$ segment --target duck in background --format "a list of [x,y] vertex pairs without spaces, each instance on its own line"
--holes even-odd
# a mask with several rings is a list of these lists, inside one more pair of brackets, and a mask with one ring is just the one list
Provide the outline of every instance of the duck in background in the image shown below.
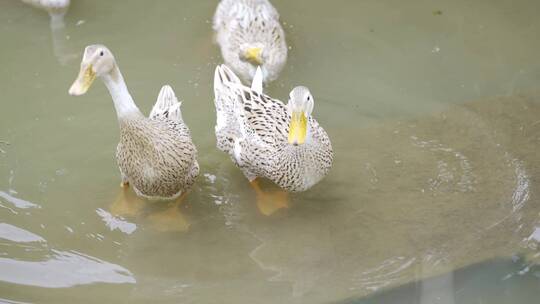
[[263,80],[265,84],[276,79],[286,63],[287,57],[287,48],[284,31],[279,21],[279,15],[277,11],[268,0],[223,0],[218,4],[213,21],[213,28],[216,33],[216,41],[220,45],[222,56],[226,65],[232,69],[243,80],[248,83],[252,81],[258,66],[261,67]]
[[[333,162],[333,152],[330,140],[326,132],[313,117],[314,100],[309,90],[302,86],[295,87],[290,93],[289,100],[287,104],[263,94],[260,83],[254,82],[251,88],[243,85],[238,77],[225,64],[216,68],[214,79],[215,104],[217,115],[215,130],[218,148],[229,154],[232,160],[251,183],[257,194],[257,203],[262,213],[268,215],[281,208],[287,207],[287,199],[286,192],[280,191],[274,193],[262,191],[258,181],[259,177],[268,179],[287,192],[301,192],[307,190],[319,182],[329,172]],[[261,79],[261,68],[256,71],[255,79]]]

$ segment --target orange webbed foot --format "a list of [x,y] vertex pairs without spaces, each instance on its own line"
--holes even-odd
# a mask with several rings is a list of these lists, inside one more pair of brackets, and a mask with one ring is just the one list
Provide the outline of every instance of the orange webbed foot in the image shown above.
[[288,202],[288,193],[282,190],[279,190],[268,192],[262,190],[257,179],[256,179],[251,182],[251,185],[254,189],[256,193],[257,199],[257,206],[260,212],[264,215],[269,216],[281,209],[285,209],[289,207]]

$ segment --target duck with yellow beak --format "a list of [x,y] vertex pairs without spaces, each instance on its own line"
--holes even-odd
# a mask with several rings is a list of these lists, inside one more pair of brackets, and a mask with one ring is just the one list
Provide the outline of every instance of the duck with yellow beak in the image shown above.
[[268,0],[222,0],[217,7],[213,22],[213,27],[216,33],[216,41],[220,45],[223,58],[226,64],[232,69],[247,83],[251,82],[259,65],[262,69],[263,82],[267,83],[276,79],[286,63],[287,55],[287,48],[284,31],[279,21],[279,15],[277,11]]
[[102,80],[110,92],[116,112],[120,129],[120,141],[117,147],[116,156],[118,166],[120,170],[123,186],[131,185],[137,194],[144,198],[154,200],[158,199],[171,200],[178,198],[190,189],[199,173],[199,166],[197,160],[197,151],[192,141],[189,130],[183,121],[180,108],[181,104],[177,99],[171,87],[167,85],[162,87],[155,104],[149,116],[145,117],[135,104],[128,90],[114,56],[108,48],[102,45],[91,45],[85,48],[78,76],[69,90],[69,94],[77,96],[85,94],[97,77]]
[[[260,200],[273,201],[281,206],[285,206],[283,194],[270,198],[261,191],[256,178],[267,178],[287,192],[299,192],[307,190],[319,182],[328,172],[332,166],[333,152],[330,140],[326,132],[312,116],[315,101],[309,90],[302,86],[295,87],[290,93],[289,100],[287,104],[263,94],[260,86],[254,84],[251,88],[243,85],[238,77],[225,64],[216,68],[214,79],[215,104],[217,115],[217,121],[215,129],[218,148],[229,154],[232,160],[242,171],[254,187]],[[258,68],[257,75],[262,72]]]

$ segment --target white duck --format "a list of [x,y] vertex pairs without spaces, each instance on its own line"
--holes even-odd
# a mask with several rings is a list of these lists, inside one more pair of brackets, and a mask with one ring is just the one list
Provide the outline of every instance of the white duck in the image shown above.
[[277,198],[270,198],[261,191],[256,181],[258,177],[269,179],[281,188],[289,192],[301,192],[307,190],[319,182],[329,172],[333,162],[333,152],[330,140],[326,132],[313,117],[314,98],[306,87],[298,86],[291,91],[289,101],[285,104],[262,93],[261,72],[258,68],[251,88],[243,85],[238,77],[225,64],[216,68],[214,79],[215,105],[217,114],[217,120],[215,130],[218,148],[229,154],[232,160],[241,170],[254,187],[261,200],[274,201],[283,200],[283,195]]
[[246,82],[250,83],[254,77],[257,67],[261,67],[264,84],[276,79],[286,63],[287,57],[287,48],[284,31],[279,21],[279,15],[277,11],[268,0],[223,0],[218,4],[213,21],[213,27],[216,32],[216,39],[221,48],[222,55],[226,64],[232,69]]

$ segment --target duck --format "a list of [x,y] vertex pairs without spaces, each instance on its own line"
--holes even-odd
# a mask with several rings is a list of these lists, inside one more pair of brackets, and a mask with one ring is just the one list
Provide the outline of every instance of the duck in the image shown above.
[[224,63],[247,83],[251,83],[255,74],[257,67],[261,66],[264,85],[277,79],[280,72],[286,64],[288,50],[285,38],[285,34],[279,20],[279,14],[269,0],[222,0],[218,5],[213,20],[213,28],[215,32],[215,40],[220,47]]
[[192,140],[188,126],[183,121],[180,104],[172,88],[168,85],[164,85],[160,90],[157,100],[148,117],[144,116],[138,108],[129,92],[114,56],[112,52],[104,45],[96,44],[87,46],[84,51],[79,73],[69,90],[70,95],[79,96],[86,93],[96,78],[100,78],[107,88],[112,98],[118,121],[120,132],[120,138],[116,151],[116,159],[120,171],[122,187],[132,186],[138,196],[151,200],[173,200],[186,193],[191,188],[199,174],[199,165],[197,161],[197,150]]
[[[285,199],[283,194],[269,199],[259,185],[259,178],[270,180],[285,192],[302,192],[311,188],[326,176],[333,164],[333,150],[329,136],[313,116],[314,98],[306,86],[297,86],[291,90],[287,104],[262,93],[262,70],[258,68],[251,87],[244,86],[238,76],[226,65],[218,65],[214,75],[214,87],[216,115],[215,135],[218,149],[228,154],[233,162],[242,172],[262,199],[278,201]],[[281,202],[282,206],[286,206],[286,202]]]

